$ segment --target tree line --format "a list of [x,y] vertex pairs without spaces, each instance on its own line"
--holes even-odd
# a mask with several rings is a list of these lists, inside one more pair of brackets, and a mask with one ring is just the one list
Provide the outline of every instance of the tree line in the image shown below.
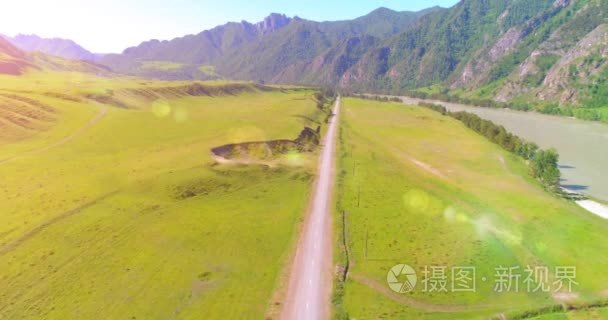
[[324,87],[315,92],[314,97],[314,99],[316,103],[317,108],[320,110],[325,111],[325,106],[329,104],[331,106],[336,97],[336,93],[332,88],[328,87]]
[[332,107],[336,99],[337,95],[336,91],[329,87],[324,87],[319,89],[313,94],[313,99],[316,103],[317,109],[326,114],[325,123],[329,123],[329,121],[332,115]]
[[404,102],[398,97],[390,97],[386,96],[370,95],[361,94],[349,93],[343,93],[341,94],[345,97],[352,97],[362,99],[377,101],[384,102]]

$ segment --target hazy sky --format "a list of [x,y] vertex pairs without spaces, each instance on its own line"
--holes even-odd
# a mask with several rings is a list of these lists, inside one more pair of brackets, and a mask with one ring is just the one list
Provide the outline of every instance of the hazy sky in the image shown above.
[[175,37],[196,33],[230,21],[246,20],[252,22],[257,22],[272,12],[284,13],[290,16],[298,15],[303,18],[320,21],[349,19],[363,15],[381,6],[401,11],[406,10],[418,10],[437,5],[449,7],[455,4],[458,0],[286,0],[131,0],[52,0],[3,0],[0,16],[0,33],[12,36],[18,33],[35,34],[45,37],[59,37],[72,39],[93,52],[102,53],[120,52],[124,49],[150,39],[171,39]]

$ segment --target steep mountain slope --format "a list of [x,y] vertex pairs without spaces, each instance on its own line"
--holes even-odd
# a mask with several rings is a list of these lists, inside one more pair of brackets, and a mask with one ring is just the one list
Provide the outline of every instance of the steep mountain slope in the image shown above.
[[583,118],[598,119],[608,114],[608,110],[579,111],[568,107],[608,107],[608,25],[605,20],[608,13],[608,0],[540,0],[536,1],[514,0],[463,0],[451,9],[431,13],[422,18],[415,27],[369,50],[348,70],[341,77],[339,83],[341,87],[356,90],[375,90],[387,92],[400,92],[404,90],[431,86],[436,90],[470,100],[493,100],[509,102],[506,106],[526,108],[534,107],[541,111],[579,116]]
[[[464,0],[449,10],[432,13],[422,18],[417,26],[384,43],[380,46],[369,51],[354,68],[344,74],[340,85],[347,87],[367,87],[394,90],[419,87],[440,83],[448,79],[456,86],[473,81],[471,74],[477,77],[479,73],[484,72],[514,46],[520,38],[516,26],[522,26],[529,22],[530,17],[552,6],[553,0],[524,1],[520,0]],[[465,74],[460,79],[456,78],[459,73]],[[479,70],[471,70],[473,64]]]
[[380,39],[368,35],[363,36],[351,37],[340,41],[332,47],[311,60],[306,60],[294,63],[281,70],[271,81],[278,83],[294,83],[333,85],[338,83],[340,76],[349,69],[366,53],[369,48],[373,47],[379,43]]
[[332,46],[332,40],[327,33],[323,32],[315,22],[295,18],[286,27],[247,44],[236,50],[232,50],[220,59],[216,61],[218,72],[236,78],[262,80],[269,81],[286,67],[301,61],[309,61]]
[[85,49],[73,41],[72,40],[57,38],[44,38],[34,35],[26,35],[20,34],[14,37],[6,37],[11,43],[20,49],[27,52],[40,52],[68,59],[94,61],[99,56]]
[[544,101],[553,101],[563,105],[603,106],[606,101],[606,88],[605,81],[608,69],[606,58],[608,54],[608,25],[605,20],[608,13],[608,1],[600,0],[575,2],[552,21],[555,26],[548,31],[545,39],[536,46],[529,49],[530,54],[514,68],[492,94],[498,101],[508,101],[518,97],[529,97]]

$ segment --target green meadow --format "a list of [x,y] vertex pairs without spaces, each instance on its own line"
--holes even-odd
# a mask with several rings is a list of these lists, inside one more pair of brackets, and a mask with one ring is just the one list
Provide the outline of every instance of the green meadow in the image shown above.
[[[343,100],[340,139],[339,173],[335,222],[337,261],[344,266],[348,257],[349,271],[347,280],[337,286],[334,302],[337,317],[361,319],[487,319],[494,316],[511,318],[520,317],[543,308],[581,307],[593,303],[602,304],[608,297],[608,260],[605,236],[608,232],[608,223],[580,208],[575,204],[548,193],[530,176],[525,161],[499,148],[454,119],[420,107],[347,98]],[[406,264],[415,268],[419,281],[412,292],[395,293],[387,285],[387,273],[395,264]],[[454,292],[452,288],[451,267],[475,267],[475,292]],[[546,268],[549,291],[533,291],[537,283],[530,283],[532,290],[527,289],[524,270],[527,266]],[[515,267],[513,274],[520,274],[519,281],[513,280],[511,289],[496,290],[498,267]],[[576,277],[571,292],[560,288],[555,267],[576,267]],[[537,319],[588,319],[587,315],[605,315],[605,309],[597,309],[545,315]],[[446,278],[436,277],[425,283],[425,267],[429,270],[434,266],[444,270]],[[447,292],[440,290],[441,284],[432,289],[434,279],[445,279]],[[519,283],[519,290],[515,291],[515,282]]]
[[180,88],[194,83],[150,81],[129,78],[101,78],[75,73],[31,73],[20,78],[0,76],[0,104],[14,106],[14,112],[0,115],[0,319],[197,319],[262,318],[267,313],[275,290],[279,287],[307,201],[315,166],[314,154],[294,154],[278,166],[216,164],[209,149],[223,144],[274,139],[295,139],[304,126],[313,126],[321,119],[309,90],[260,87],[249,83],[203,82],[194,87]]

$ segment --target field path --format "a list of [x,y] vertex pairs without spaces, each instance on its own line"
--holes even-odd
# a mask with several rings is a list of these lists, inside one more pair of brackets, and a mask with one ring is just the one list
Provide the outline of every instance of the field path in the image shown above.
[[290,276],[285,303],[281,315],[281,319],[296,320],[309,320],[328,319],[330,315],[330,300],[332,277],[332,247],[331,224],[332,194],[335,171],[335,149],[340,107],[340,97],[338,97],[333,111],[334,115],[330,121],[329,127],[323,142],[323,148],[319,160],[317,177],[312,194],[312,200],[299,242]]
[[90,201],[89,201],[50,219],[32,229],[20,237],[0,248],[0,257],[19,247],[23,243],[32,238],[47,228],[61,221],[66,219],[79,213],[85,209],[90,207],[118,193],[120,190],[114,190]]
[[100,108],[99,112],[84,125],[73,132],[69,135],[58,141],[46,146],[24,152],[19,155],[12,156],[12,157],[0,160],[0,165],[6,163],[11,162],[18,159],[28,155],[35,155],[63,145],[69,142],[80,135],[85,131],[91,127],[96,124],[104,118],[109,108],[107,105],[99,104],[98,105]]

